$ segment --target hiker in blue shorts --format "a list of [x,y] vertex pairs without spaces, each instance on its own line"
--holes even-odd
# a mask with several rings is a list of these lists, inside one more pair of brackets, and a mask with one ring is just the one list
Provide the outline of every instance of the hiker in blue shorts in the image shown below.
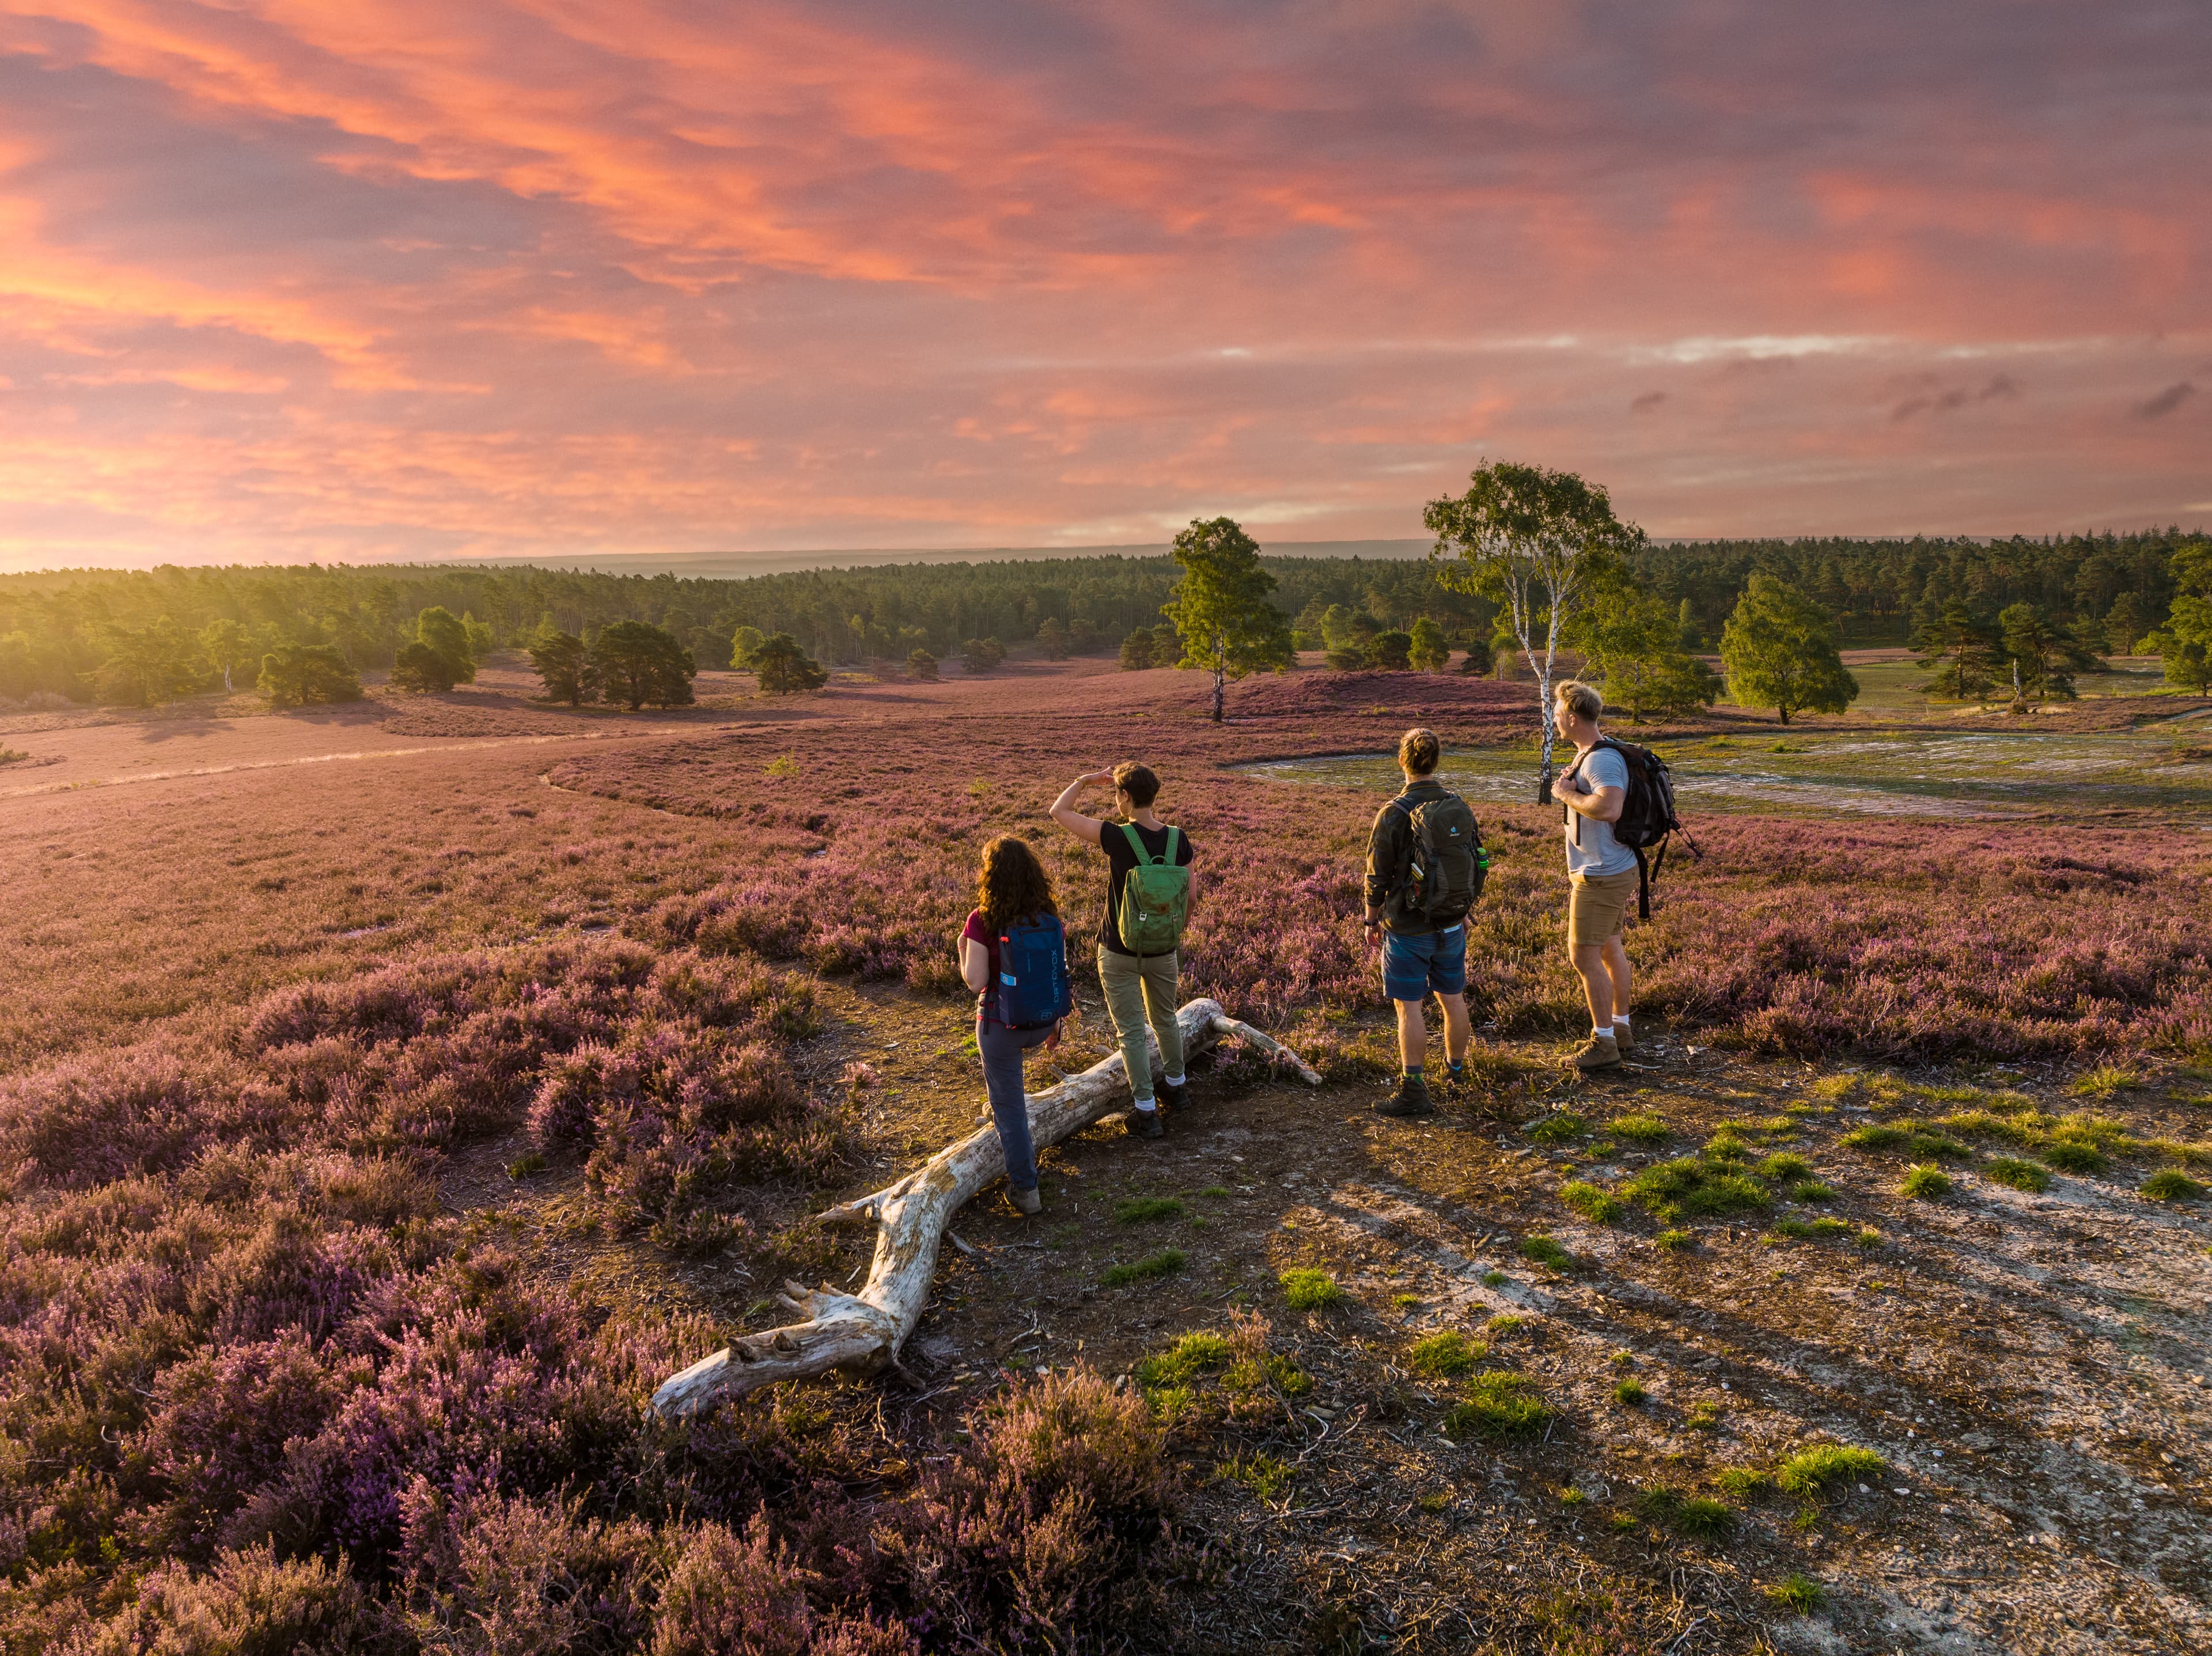
[[1434,732],[1417,727],[1404,733],[1397,751],[1406,789],[1379,811],[1373,825],[1366,870],[1364,936],[1370,946],[1380,946],[1385,992],[1395,1004],[1402,1071],[1398,1089],[1375,1109],[1387,1117],[1421,1117],[1435,1113],[1424,1075],[1427,1036],[1422,1003],[1434,992],[1443,1010],[1448,1072],[1453,1080],[1461,1079],[1473,1031],[1466,1006],[1466,919],[1480,886],[1485,863],[1474,815],[1463,799],[1433,779],[1441,747]]

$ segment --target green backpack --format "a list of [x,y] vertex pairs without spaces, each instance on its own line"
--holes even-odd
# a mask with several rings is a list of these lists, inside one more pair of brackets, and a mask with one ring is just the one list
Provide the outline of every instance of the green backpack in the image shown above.
[[1156,858],[1147,852],[1134,826],[1120,824],[1138,861],[1126,876],[1119,909],[1118,933],[1124,948],[1139,955],[1164,955],[1176,949],[1188,913],[1189,869],[1176,864],[1180,830],[1170,824],[1164,854]]

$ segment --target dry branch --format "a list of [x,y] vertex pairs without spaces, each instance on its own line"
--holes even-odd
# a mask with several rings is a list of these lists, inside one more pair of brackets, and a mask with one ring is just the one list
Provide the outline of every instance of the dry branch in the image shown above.
[[[1004,1174],[1003,1153],[995,1126],[987,1126],[942,1149],[918,1169],[880,1190],[822,1215],[827,1224],[874,1224],[878,1237],[867,1280],[856,1295],[788,1282],[780,1301],[807,1319],[739,1339],[665,1381],[653,1395],[653,1408],[664,1417],[691,1415],[764,1386],[842,1368],[872,1374],[891,1366],[925,1307],[945,1228],[964,1202]],[[1034,1143],[1040,1151],[1114,1111],[1129,1095],[1119,1052],[1026,1101]],[[1251,1027],[1227,1016],[1217,1002],[1199,998],[1183,1006],[1178,1015],[1188,1052],[1196,1054],[1224,1038],[1236,1038],[1294,1069],[1309,1084],[1320,1085],[1322,1078],[1287,1048]]]

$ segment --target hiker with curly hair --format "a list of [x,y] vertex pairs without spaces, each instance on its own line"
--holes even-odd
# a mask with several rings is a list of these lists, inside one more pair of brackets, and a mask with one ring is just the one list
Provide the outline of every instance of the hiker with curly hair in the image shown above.
[[1024,1078],[1024,1053],[1034,1047],[1055,1047],[1072,1004],[1067,993],[1065,936],[1048,877],[1031,847],[1020,838],[1000,834],[985,846],[977,877],[975,904],[956,944],[963,981],[976,993],[976,1037],[992,1115],[1003,1147],[1011,1199],[1023,1215],[1036,1215],[1042,1205]]

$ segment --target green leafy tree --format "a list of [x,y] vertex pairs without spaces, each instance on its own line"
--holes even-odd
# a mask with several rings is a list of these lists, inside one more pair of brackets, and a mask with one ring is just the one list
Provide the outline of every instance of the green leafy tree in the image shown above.
[[1448,664],[1451,652],[1444,630],[1435,620],[1425,615],[1415,620],[1409,636],[1409,657],[1413,666],[1424,673],[1437,672]]
[[2154,629],[2154,617],[2140,594],[2131,590],[2119,592],[2104,622],[2106,649],[2115,654],[2128,655],[2136,653],[2136,644]]
[[764,636],[760,629],[750,625],[741,624],[734,629],[729,666],[740,670],[753,670],[757,652],[764,640]]
[[617,621],[602,628],[590,644],[587,660],[604,695],[635,711],[648,703],[665,707],[690,705],[695,700],[691,684],[697,669],[691,653],[668,630],[641,621]]
[[396,654],[389,682],[392,688],[415,694],[443,693],[453,689],[454,683],[453,662],[430,646],[416,640],[401,646]]
[[1003,664],[1006,653],[1004,647],[995,637],[968,640],[961,647],[964,669],[971,675],[986,673]]
[[791,634],[779,632],[764,640],[754,652],[753,667],[760,688],[771,694],[781,695],[818,689],[827,682],[828,671],[806,654]]
[[909,653],[907,662],[909,676],[917,681],[936,682],[939,679],[939,659],[927,649],[917,647]]
[[1474,471],[1466,494],[1428,502],[1423,521],[1437,538],[1430,559],[1440,584],[1494,601],[1536,680],[1542,727],[1538,793],[1539,803],[1550,803],[1556,737],[1552,697],[1556,660],[1564,630],[1590,591],[1643,543],[1643,531],[1615,517],[1606,490],[1571,473],[1501,461]]
[[1925,694],[1960,701],[1980,701],[1990,693],[2003,663],[1996,636],[1975,619],[1964,600],[1952,597],[1917,624],[1912,640],[1921,667],[1934,670],[1932,678],[1922,688]]
[[1730,695],[1743,707],[1774,706],[1786,727],[1792,712],[1841,713],[1859,696],[1859,684],[1841,662],[1832,620],[1827,610],[1798,590],[1767,574],[1754,572],[1723,629],[1721,652]]
[[1057,617],[1048,617],[1039,627],[1036,634],[1037,642],[1048,659],[1057,661],[1066,659],[1072,650],[1072,642],[1067,630]]
[[1139,628],[1127,634],[1120,646],[1118,660],[1121,670],[1143,670],[1153,666],[1153,636],[1151,628]]
[[1487,676],[1492,670],[1495,658],[1492,644],[1480,637],[1468,639],[1466,652],[1458,670],[1462,675],[1479,676]]
[[1392,630],[1377,634],[1367,645],[1365,653],[1367,664],[1376,670],[1409,671],[1413,664],[1411,658],[1413,636],[1405,631]]
[[598,674],[580,636],[563,631],[540,632],[530,646],[529,654],[532,667],[543,683],[545,698],[574,707],[598,698]]
[[489,623],[479,622],[471,612],[465,610],[460,619],[467,641],[469,656],[472,661],[482,662],[495,646],[494,629]]
[[256,687],[274,709],[354,701],[362,699],[362,690],[355,671],[335,645],[284,646],[264,656]]
[[201,651],[215,670],[221,675],[226,692],[234,692],[234,671],[251,661],[251,636],[246,626],[234,620],[222,617],[203,628],[198,636]]
[[2077,700],[2075,676],[2078,672],[2096,670],[2104,665],[2070,629],[2059,625],[2031,604],[2022,603],[2007,607],[1998,616],[2003,650],[2010,660],[2014,688],[2013,705],[2017,711],[2042,700]]
[[1212,676],[1212,719],[1219,724],[1224,717],[1225,682],[1262,670],[1283,672],[1296,664],[1288,623],[1267,597],[1278,583],[1261,566],[1259,547],[1233,519],[1224,517],[1194,522],[1176,537],[1171,553],[1183,573],[1163,612],[1175,627],[1183,651],[1176,665],[1208,671]]
[[106,629],[107,659],[97,676],[96,694],[100,701],[132,706],[150,706],[166,703],[194,688],[198,680],[196,645],[168,616],[163,616],[143,627],[111,626]]
[[439,604],[421,610],[416,619],[416,642],[437,654],[443,664],[445,682],[436,688],[449,690],[454,684],[472,682],[476,674],[476,662],[467,624],[444,607]]
[[2201,696],[2212,692],[2212,541],[2185,543],[2173,553],[2171,567],[2176,591],[2166,622],[2142,640],[2144,648],[2156,651],[2161,659],[2166,681]]
[[1666,718],[1710,707],[1721,693],[1720,680],[1707,665],[1681,647],[1679,618],[1667,604],[1621,579],[1602,583],[1566,630],[1569,641],[1584,654],[1587,675],[1602,679],[1608,703],[1626,707],[1638,723],[1649,717]]

